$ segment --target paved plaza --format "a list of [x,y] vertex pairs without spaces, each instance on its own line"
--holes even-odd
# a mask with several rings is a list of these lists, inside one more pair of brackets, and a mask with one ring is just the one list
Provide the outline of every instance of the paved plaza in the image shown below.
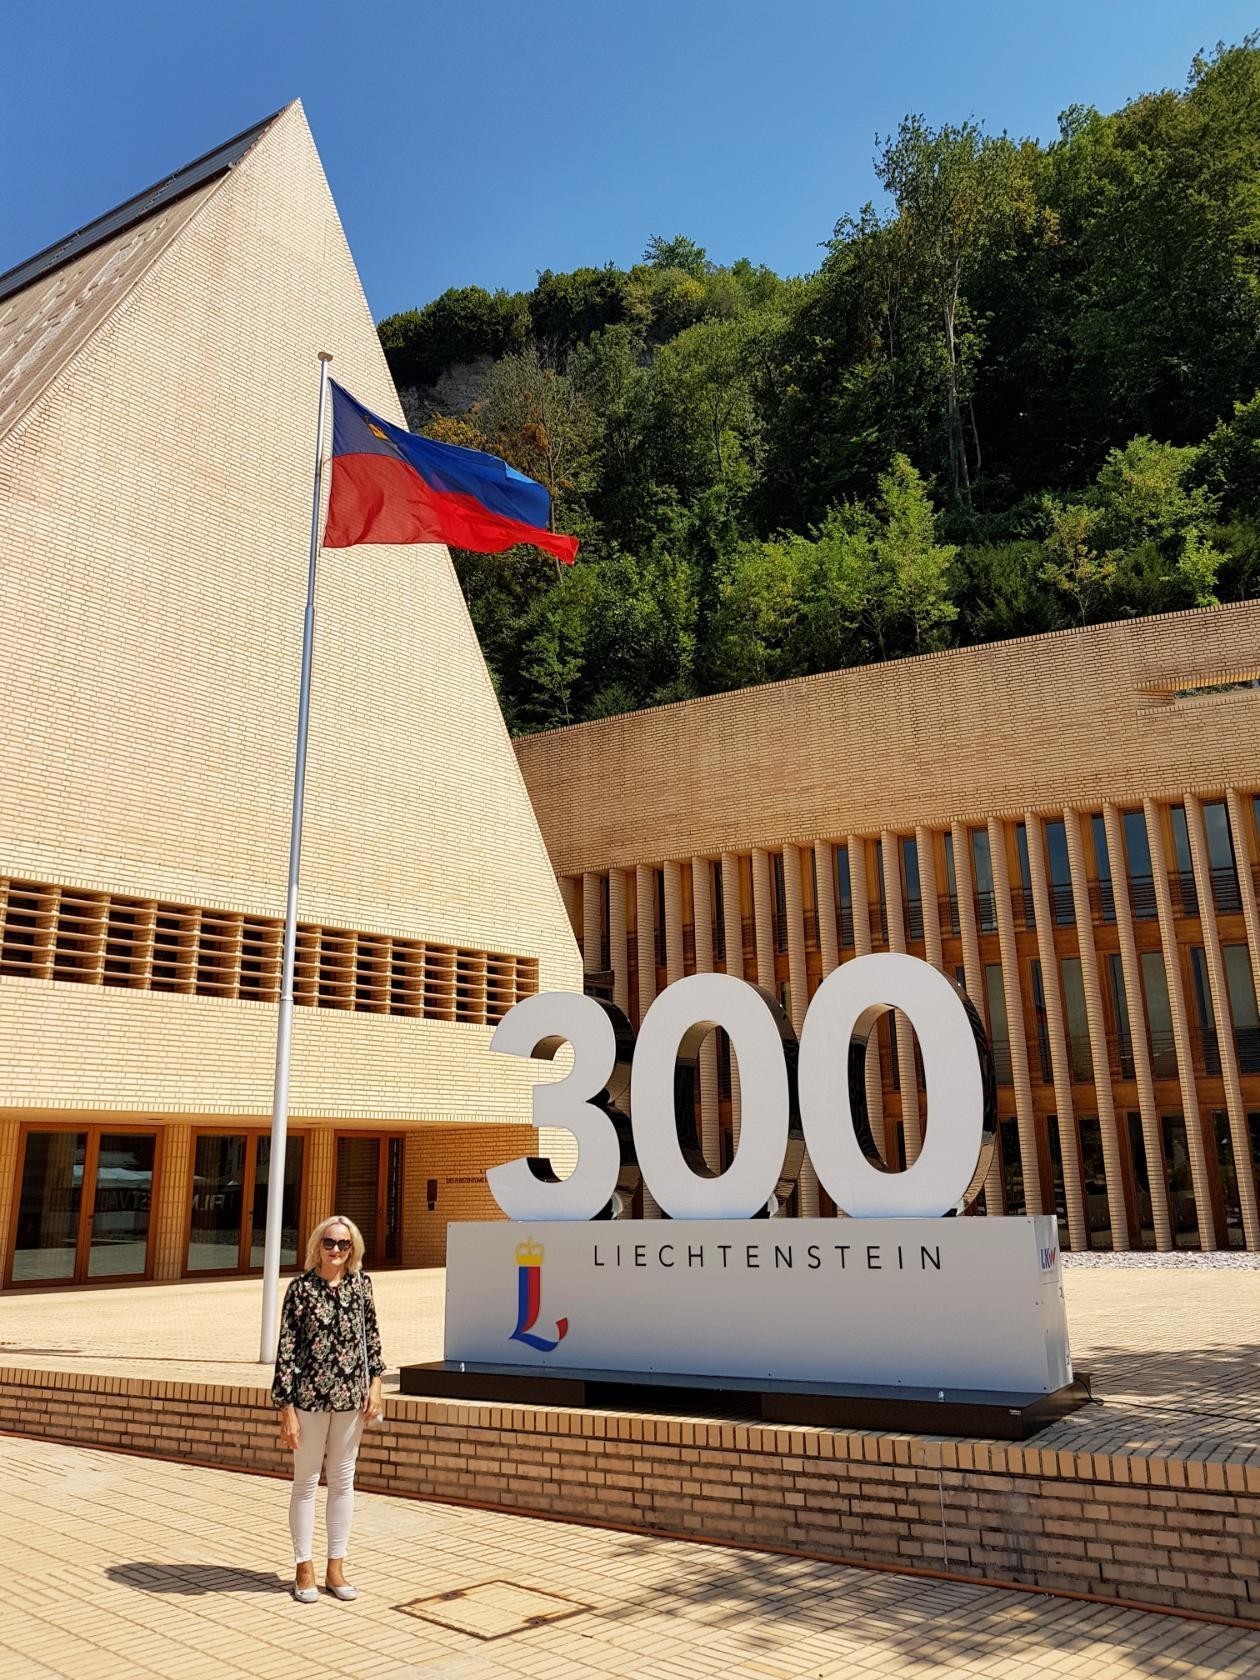
[[0,1651],[7,1680],[291,1680],[314,1675],[360,1680],[684,1680],[802,1680],[806,1677],[985,1676],[990,1680],[1233,1679],[1260,1673],[1260,1633],[1007,1590],[946,1583],[372,1495],[360,1495],[350,1572],[364,1590],[357,1604],[295,1605],[282,1590],[289,1577],[282,1482],[8,1438],[0,1441],[0,1478],[10,1493],[5,1592],[0,1600]]
[[[493,1677],[778,1680],[810,1676],[987,1676],[1001,1680],[1237,1677],[1260,1675],[1260,1632],[1029,1593],[931,1580],[363,1493],[350,1562],[365,1594],[355,1605],[296,1606],[282,1590],[290,1577],[283,1482],[6,1436],[0,1439],[0,1480],[9,1491],[7,1581],[0,1603],[0,1671],[7,1680],[202,1680],[283,1680],[312,1673],[391,1680],[489,1680]],[[1066,1280],[1075,1358],[1094,1372],[1103,1400],[1037,1438],[1097,1451],[1151,1452],[1172,1442],[1221,1462],[1260,1462],[1260,1406],[1254,1376],[1260,1343],[1260,1270],[1203,1266],[1176,1268],[1070,1267]],[[270,1379],[256,1360],[260,1287],[255,1279],[5,1296],[0,1302],[0,1364],[250,1386]],[[387,1358],[430,1358],[440,1353],[443,1275],[429,1270],[376,1277]]]

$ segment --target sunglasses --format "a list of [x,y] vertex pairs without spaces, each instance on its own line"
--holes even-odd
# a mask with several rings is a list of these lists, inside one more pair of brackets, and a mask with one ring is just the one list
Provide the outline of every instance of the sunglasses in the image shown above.
[[322,1247],[327,1251],[344,1253],[352,1247],[351,1239],[335,1239],[325,1236],[322,1240]]

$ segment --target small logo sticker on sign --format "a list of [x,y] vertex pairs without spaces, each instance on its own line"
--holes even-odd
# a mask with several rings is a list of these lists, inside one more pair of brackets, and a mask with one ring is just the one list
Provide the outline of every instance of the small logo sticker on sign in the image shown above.
[[542,1246],[529,1239],[516,1247],[515,1255],[517,1266],[517,1323],[509,1339],[516,1340],[540,1352],[551,1352],[564,1339],[568,1330],[568,1318],[557,1319],[555,1327],[556,1333],[554,1340],[531,1333],[539,1315],[541,1300],[541,1275],[544,1253]]

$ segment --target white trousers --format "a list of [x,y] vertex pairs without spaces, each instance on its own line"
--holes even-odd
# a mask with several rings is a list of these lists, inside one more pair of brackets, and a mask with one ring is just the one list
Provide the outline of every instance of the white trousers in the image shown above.
[[348,1548],[353,1512],[355,1466],[364,1422],[360,1411],[310,1412],[298,1409],[299,1443],[294,1455],[294,1474],[289,1509],[289,1522],[296,1564],[312,1561],[316,1491],[322,1467],[326,1473],[326,1556],[330,1559],[343,1559]]

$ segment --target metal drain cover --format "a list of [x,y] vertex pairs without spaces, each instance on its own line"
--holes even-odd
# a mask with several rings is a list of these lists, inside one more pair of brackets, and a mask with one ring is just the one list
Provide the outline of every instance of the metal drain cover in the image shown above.
[[553,1593],[500,1580],[490,1581],[397,1605],[396,1609],[410,1616],[483,1640],[500,1639],[535,1627],[592,1611],[594,1606]]

